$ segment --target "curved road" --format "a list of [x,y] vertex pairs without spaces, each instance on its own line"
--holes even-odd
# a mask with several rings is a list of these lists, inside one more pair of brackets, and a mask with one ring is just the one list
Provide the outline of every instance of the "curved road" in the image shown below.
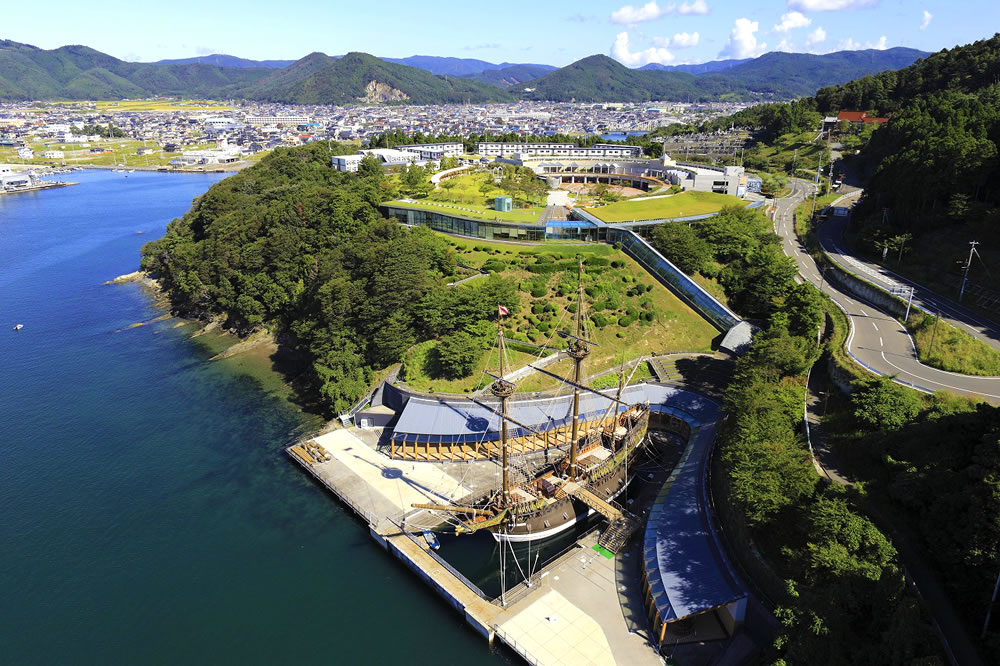
[[[891,316],[841,290],[823,279],[814,261],[796,235],[794,229],[794,209],[812,193],[812,183],[796,180],[791,182],[792,195],[775,201],[775,230],[782,239],[784,252],[795,260],[802,277],[820,288],[846,311],[853,326],[846,342],[847,351],[858,361],[872,372],[893,376],[900,382],[926,392],[945,390],[961,394],[982,397],[994,404],[1000,404],[1000,377],[978,377],[958,374],[936,369],[922,364],[917,360],[912,340],[901,324]],[[821,242],[832,245],[827,236],[835,232],[835,228],[823,229]],[[913,301],[929,302],[925,291],[917,290]],[[884,279],[903,280],[880,274],[880,283],[885,284]],[[844,254],[840,253],[840,263],[850,263]],[[977,336],[984,340],[986,326]],[[870,269],[875,273],[882,269]],[[928,308],[935,309],[936,303]]]

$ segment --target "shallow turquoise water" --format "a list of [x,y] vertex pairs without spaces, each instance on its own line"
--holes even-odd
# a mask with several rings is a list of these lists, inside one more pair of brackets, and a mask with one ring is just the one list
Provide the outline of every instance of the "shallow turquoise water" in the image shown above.
[[211,353],[168,321],[130,329],[126,326],[161,314],[136,285],[104,286],[104,281],[137,268],[140,245],[163,234],[164,226],[221,175],[72,173],[81,186],[0,198],[0,664],[126,663],[381,663],[440,664],[508,661],[465,626],[463,620],[398,563],[376,547],[363,525],[284,457],[283,446],[317,423],[281,396],[223,364],[205,362]]

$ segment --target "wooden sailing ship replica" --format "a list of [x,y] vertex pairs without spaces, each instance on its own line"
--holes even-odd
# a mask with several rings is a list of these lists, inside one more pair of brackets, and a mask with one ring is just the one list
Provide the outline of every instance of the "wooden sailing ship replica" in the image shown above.
[[[583,337],[583,286],[578,276],[578,298],[576,316],[576,334],[559,333],[569,341],[566,353],[574,362],[574,379],[569,381],[539,368],[534,368],[571,386],[573,390],[571,437],[568,454],[516,484],[511,481],[508,439],[508,422],[521,429],[540,434],[536,429],[514,420],[508,413],[508,403],[515,390],[514,384],[504,379],[504,343],[502,320],[505,310],[501,307],[498,314],[500,369],[489,389],[499,401],[499,409],[481,402],[474,402],[500,416],[501,488],[472,505],[413,504],[414,507],[446,512],[453,518],[449,522],[457,533],[471,533],[487,530],[498,540],[520,542],[544,539],[557,535],[597,510],[613,522],[623,514],[609,502],[625,491],[630,479],[631,462],[645,442],[650,412],[648,404],[629,404],[621,401],[624,377],[620,381],[617,395],[612,397],[582,384],[582,365],[594,344]],[[580,436],[580,392],[594,393],[611,402],[598,428],[591,428],[584,437]]]

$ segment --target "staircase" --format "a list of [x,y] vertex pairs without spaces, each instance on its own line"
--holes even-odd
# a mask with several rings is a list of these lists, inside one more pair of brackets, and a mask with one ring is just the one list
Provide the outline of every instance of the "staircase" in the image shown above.
[[641,526],[641,522],[638,517],[626,512],[619,519],[611,521],[608,526],[602,533],[599,538],[598,544],[602,547],[611,552],[617,554],[624,546],[632,535]]
[[609,523],[599,538],[598,544],[612,553],[618,553],[632,535],[641,525],[640,519],[636,516],[615,506],[609,502],[602,499],[584,487],[574,482],[565,482],[561,487],[567,494],[581,501],[608,519]]

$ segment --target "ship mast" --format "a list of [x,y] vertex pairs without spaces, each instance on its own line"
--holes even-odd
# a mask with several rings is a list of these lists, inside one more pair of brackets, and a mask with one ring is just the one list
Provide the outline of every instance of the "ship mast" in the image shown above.
[[570,480],[575,480],[577,476],[577,463],[579,428],[579,408],[580,392],[579,385],[582,379],[582,362],[590,352],[589,344],[582,337],[583,296],[582,273],[582,259],[580,259],[578,270],[578,294],[576,318],[576,332],[575,339],[571,339],[567,347],[567,353],[574,361],[574,379],[573,408],[569,474]]
[[502,316],[508,312],[503,306],[498,306],[498,346],[500,359],[499,366],[499,375],[490,387],[491,392],[500,399],[502,470],[502,506],[509,506],[509,477],[507,415],[507,401],[514,391],[514,385],[504,379],[505,369],[504,361],[505,351],[505,346],[502,328]]

